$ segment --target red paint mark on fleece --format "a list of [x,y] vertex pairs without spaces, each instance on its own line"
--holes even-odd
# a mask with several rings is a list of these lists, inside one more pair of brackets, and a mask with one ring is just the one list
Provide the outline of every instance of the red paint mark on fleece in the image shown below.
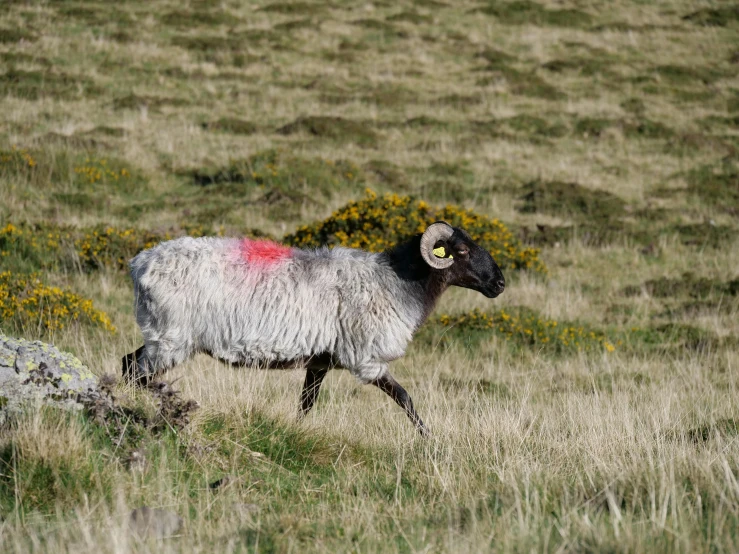
[[292,249],[268,240],[253,240],[245,237],[241,242],[241,256],[247,263],[265,266],[272,266],[292,256]]

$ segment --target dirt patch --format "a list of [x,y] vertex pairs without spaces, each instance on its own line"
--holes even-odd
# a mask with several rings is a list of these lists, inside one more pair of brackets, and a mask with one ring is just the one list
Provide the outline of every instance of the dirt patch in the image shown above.
[[376,147],[379,138],[376,132],[366,123],[338,117],[326,116],[308,116],[299,118],[293,122],[276,130],[277,134],[290,135],[298,133],[306,133],[318,137],[343,142],[349,142],[364,147]]

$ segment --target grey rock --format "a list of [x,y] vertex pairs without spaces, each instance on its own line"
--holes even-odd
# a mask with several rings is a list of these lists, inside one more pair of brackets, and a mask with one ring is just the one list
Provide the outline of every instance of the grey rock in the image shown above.
[[129,520],[129,528],[133,534],[142,539],[149,538],[161,539],[173,536],[179,533],[183,525],[183,520],[178,514],[165,510],[146,506],[142,506],[133,510],[130,515]]
[[9,337],[0,332],[0,425],[23,410],[29,404],[50,404],[71,409],[79,409],[83,406],[78,400],[78,394],[87,396],[98,393],[98,380],[79,359],[68,353],[60,351],[52,345],[39,341],[31,341]]

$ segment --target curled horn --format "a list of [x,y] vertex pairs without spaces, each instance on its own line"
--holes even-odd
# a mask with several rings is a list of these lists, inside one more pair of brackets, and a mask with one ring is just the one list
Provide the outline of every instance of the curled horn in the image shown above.
[[454,262],[453,257],[443,258],[437,258],[433,252],[435,246],[438,241],[450,238],[454,232],[452,227],[444,222],[437,222],[430,225],[423,234],[421,240],[420,248],[423,259],[430,267],[437,269],[444,269],[450,267]]

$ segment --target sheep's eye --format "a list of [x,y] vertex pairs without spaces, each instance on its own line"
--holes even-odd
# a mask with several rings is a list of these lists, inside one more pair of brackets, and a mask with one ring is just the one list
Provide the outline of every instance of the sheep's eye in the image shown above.
[[458,248],[457,250],[457,254],[461,256],[466,256],[469,254],[469,250],[467,248],[463,247],[464,248]]

